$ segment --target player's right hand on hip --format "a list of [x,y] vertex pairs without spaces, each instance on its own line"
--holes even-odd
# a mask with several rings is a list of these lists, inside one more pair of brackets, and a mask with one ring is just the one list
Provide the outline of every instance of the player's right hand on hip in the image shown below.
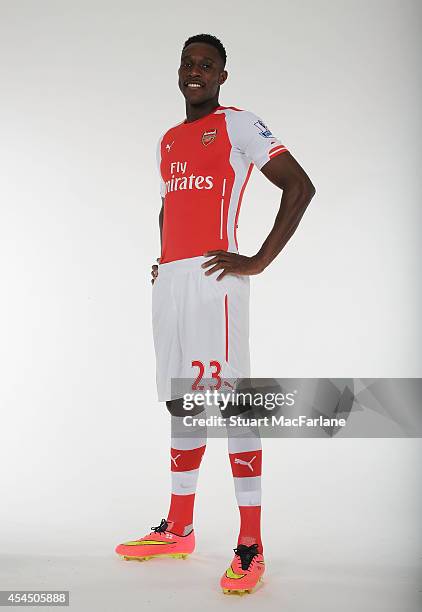
[[[153,266],[152,264],[151,277],[152,275],[151,282],[153,285],[155,281],[158,276],[158,265],[154,264]],[[160,261],[160,258],[156,258],[158,259],[156,260],[159,264]]]

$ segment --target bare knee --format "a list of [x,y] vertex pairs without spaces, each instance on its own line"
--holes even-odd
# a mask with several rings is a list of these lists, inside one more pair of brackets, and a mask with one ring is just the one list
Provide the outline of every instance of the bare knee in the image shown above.
[[172,416],[176,416],[183,417],[189,415],[195,415],[199,414],[204,411],[204,406],[195,406],[191,409],[187,410],[183,405],[183,398],[178,399],[166,401],[166,405],[167,409]]

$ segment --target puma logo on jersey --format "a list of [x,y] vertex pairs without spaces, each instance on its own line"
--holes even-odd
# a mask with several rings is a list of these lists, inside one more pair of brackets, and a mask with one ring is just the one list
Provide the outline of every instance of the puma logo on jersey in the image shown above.
[[170,144],[166,144],[165,149],[166,147],[167,152],[169,152],[174,142],[174,139]]
[[256,456],[254,456],[248,463],[247,461],[237,458],[235,458],[234,463],[242,465],[248,466],[251,471],[254,472],[252,464],[251,466],[252,462],[256,459]]

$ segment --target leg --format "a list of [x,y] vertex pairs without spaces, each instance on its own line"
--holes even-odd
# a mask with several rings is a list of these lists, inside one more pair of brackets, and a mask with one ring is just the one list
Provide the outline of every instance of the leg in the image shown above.
[[[183,407],[182,400],[172,400],[165,403],[171,415],[171,478],[172,484],[171,501],[167,519],[169,525],[168,529],[173,533],[184,536],[193,530],[193,518],[194,504],[200,465],[206,447],[207,431],[205,426],[197,426],[186,428],[183,424],[183,417],[187,414]],[[191,416],[204,412],[201,407],[188,412]]]
[[[261,513],[261,484],[262,462],[262,448],[259,428],[227,424],[228,446],[229,457],[235,486],[235,492],[240,514],[240,529],[237,543],[247,546],[257,544],[259,553],[263,554],[260,525]],[[247,418],[249,413],[239,410],[243,418]]]
[[[235,555],[230,565],[219,581],[224,593],[244,594],[253,591],[264,574],[265,566],[260,530],[261,498],[261,443],[258,429],[244,427],[240,425],[227,425],[229,457],[235,484],[235,490],[240,513],[240,529]],[[242,416],[247,417],[248,413],[243,411]]]

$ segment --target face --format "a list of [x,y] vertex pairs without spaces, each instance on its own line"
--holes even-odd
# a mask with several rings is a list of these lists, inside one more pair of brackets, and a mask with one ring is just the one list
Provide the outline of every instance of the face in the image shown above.
[[211,45],[203,43],[191,43],[182,51],[180,67],[178,71],[179,79],[179,87],[183,95],[188,102],[193,105],[201,104],[217,96],[220,85],[224,83],[227,77],[227,71],[224,71],[223,62],[217,50]]

